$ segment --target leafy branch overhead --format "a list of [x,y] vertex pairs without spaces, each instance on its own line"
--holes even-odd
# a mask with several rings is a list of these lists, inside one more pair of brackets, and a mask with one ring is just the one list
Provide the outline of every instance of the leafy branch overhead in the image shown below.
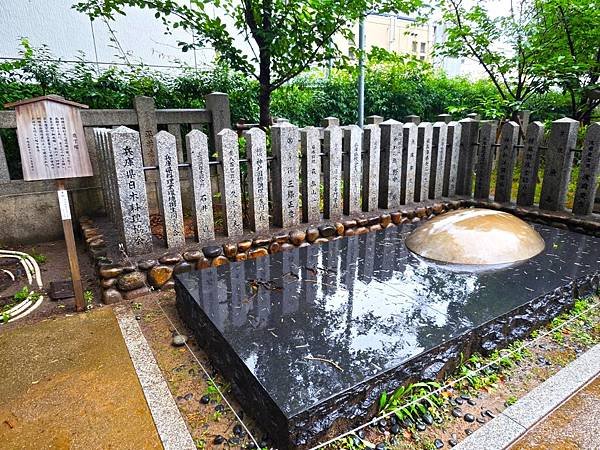
[[[82,0],[74,8],[94,18],[102,17],[111,20],[118,14],[124,15],[126,7],[148,8],[154,11],[156,18],[162,21],[169,31],[180,28],[190,33],[189,41],[180,43],[182,50],[211,46],[220,59],[227,62],[232,68],[257,79],[260,85],[261,124],[268,125],[270,93],[314,64],[334,59],[343,60],[345,56],[340,53],[333,37],[338,34],[347,39],[353,40],[353,26],[366,11],[405,13],[415,10],[421,4],[421,0],[350,0],[342,2],[335,0],[210,0],[206,1],[192,0],[189,5],[170,0]],[[212,7],[216,7],[219,15],[215,14]]]

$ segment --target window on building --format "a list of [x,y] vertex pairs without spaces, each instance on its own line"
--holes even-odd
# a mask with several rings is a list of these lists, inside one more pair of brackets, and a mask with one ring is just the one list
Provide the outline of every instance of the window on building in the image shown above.
[[421,43],[420,45],[420,49],[421,53],[425,53],[426,51],[426,43]]
[[420,60],[425,60],[425,55],[420,55]]
[[413,41],[412,44],[412,50],[415,54],[417,52],[417,48],[418,44],[417,41]]

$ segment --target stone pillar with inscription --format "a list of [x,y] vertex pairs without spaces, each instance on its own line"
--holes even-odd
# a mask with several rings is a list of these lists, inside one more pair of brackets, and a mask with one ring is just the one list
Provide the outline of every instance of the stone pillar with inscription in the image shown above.
[[535,196],[535,190],[537,182],[540,159],[540,152],[539,148],[544,136],[544,125],[540,122],[536,121],[528,125],[524,142],[524,146],[522,154],[522,164],[517,199],[517,204],[521,206],[529,206],[533,205]]
[[3,145],[1,137],[0,138],[0,183],[2,183],[10,181],[10,179],[7,162]]
[[519,125],[511,120],[503,124],[501,133],[500,142],[496,184],[494,199],[497,202],[511,202],[513,174],[517,156],[516,147],[518,139]]
[[379,207],[386,209],[395,209],[400,207],[401,203],[401,177],[403,168],[402,163],[403,141],[403,123],[390,119],[383,122],[379,125],[381,132],[380,159],[379,176]]
[[207,135],[201,131],[196,129],[186,135],[186,141],[191,172],[191,183],[193,195],[193,202],[195,225],[196,240],[200,242],[213,240],[215,236],[214,229],[213,208],[209,160],[208,139]]
[[344,190],[344,207],[343,205],[344,214],[349,215],[357,214],[361,212],[361,185],[362,169],[361,164],[362,142],[362,131],[360,127],[356,125],[351,125],[344,128],[344,147],[343,168]]
[[131,256],[152,252],[152,237],[150,227],[149,215],[140,139],[140,133],[123,126],[109,132],[112,155],[114,159],[115,177],[118,192],[120,216],[122,220],[122,229],[125,251]]
[[341,216],[342,212],[342,194],[341,190],[342,162],[342,129],[338,125],[335,124],[325,127],[324,134],[324,152],[325,156],[323,165],[324,189],[324,218],[329,219],[335,219]]
[[481,123],[480,138],[480,144],[476,164],[476,174],[474,198],[488,200],[490,195],[490,187],[493,162],[493,151],[492,146],[495,142],[496,136],[497,126],[495,121],[485,121]]
[[365,125],[363,132],[363,155],[362,178],[362,208],[364,212],[373,211],[378,208],[379,194],[379,175],[381,139],[381,128],[376,124]]
[[433,131],[433,127],[431,123],[427,122],[423,122],[418,125],[417,150],[415,177],[415,202],[418,202],[427,200],[429,192],[429,184],[431,168],[431,158]]
[[447,197],[453,197],[456,193],[456,186],[458,166],[458,161],[460,153],[460,146],[462,131],[462,126],[460,122],[452,121],[448,123],[448,128],[446,154],[444,169],[444,179],[442,191],[442,196]]
[[320,130],[314,127],[301,128],[301,162],[302,184],[301,188],[302,198],[302,222],[316,222],[320,221],[320,204],[321,164],[321,153]]
[[572,150],[576,145],[579,122],[569,118],[563,118],[553,122],[550,133],[545,160],[545,166],[540,199],[540,208],[548,210],[557,211],[564,209],[573,160],[573,154]]
[[300,223],[299,208],[299,161],[298,157],[299,145],[299,131],[297,127],[287,122],[282,122],[272,126],[271,131],[272,153],[274,158],[271,172],[273,199],[273,222],[275,226],[284,228],[296,226]]
[[154,145],[156,150],[158,163],[161,207],[163,218],[164,239],[168,248],[175,247],[181,247],[185,245],[185,238],[183,214],[178,164],[176,138],[171,134],[165,131],[160,131],[154,138]]
[[579,215],[586,215],[591,214],[594,206],[594,202],[598,186],[598,178],[600,175],[600,122],[596,122],[589,125],[583,145],[581,156],[580,171],[574,198],[573,213]]
[[429,182],[429,199],[438,199],[442,196],[442,192],[444,177],[444,173],[446,153],[448,127],[446,122],[441,121],[433,123],[433,134],[431,160],[431,172]]
[[154,136],[157,132],[157,122],[155,108],[155,103],[153,97],[139,96],[134,97],[134,108],[136,112],[138,120],[144,166],[153,166],[157,164],[155,144],[154,143]]
[[457,172],[456,193],[458,195],[470,196],[472,192],[472,185],[474,162],[476,151],[476,145],[478,138],[479,121],[469,117],[460,121],[461,127],[461,137]]
[[248,191],[249,195],[248,202],[248,210],[249,224],[251,229],[256,232],[262,232],[269,229],[268,179],[268,173],[266,147],[266,135],[264,131],[258,128],[253,128],[243,133],[246,140],[246,153],[248,160]]
[[222,168],[222,175],[220,178],[220,187],[221,199],[224,210],[224,224],[227,237],[234,237],[243,234],[243,225],[239,158],[238,137],[235,131],[229,129],[225,129],[217,134],[216,141],[216,146],[219,158]]
[[415,186],[417,155],[418,126],[414,123],[405,123],[403,131],[402,166],[402,181],[401,198],[402,204],[412,204],[415,200]]

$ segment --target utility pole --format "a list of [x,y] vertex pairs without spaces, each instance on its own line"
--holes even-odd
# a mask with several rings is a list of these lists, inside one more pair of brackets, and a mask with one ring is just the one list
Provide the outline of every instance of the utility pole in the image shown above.
[[362,15],[359,22],[359,59],[358,66],[359,64],[358,85],[358,124],[362,130],[364,124],[364,94],[365,62],[364,58],[365,42],[365,15]]

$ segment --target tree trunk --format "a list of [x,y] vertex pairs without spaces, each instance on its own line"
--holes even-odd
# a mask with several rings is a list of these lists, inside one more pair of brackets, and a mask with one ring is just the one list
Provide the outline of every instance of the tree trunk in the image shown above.
[[260,126],[266,129],[266,128],[270,127],[271,123],[270,106],[270,102],[271,92],[269,83],[265,84],[264,85],[261,79],[259,98]]

